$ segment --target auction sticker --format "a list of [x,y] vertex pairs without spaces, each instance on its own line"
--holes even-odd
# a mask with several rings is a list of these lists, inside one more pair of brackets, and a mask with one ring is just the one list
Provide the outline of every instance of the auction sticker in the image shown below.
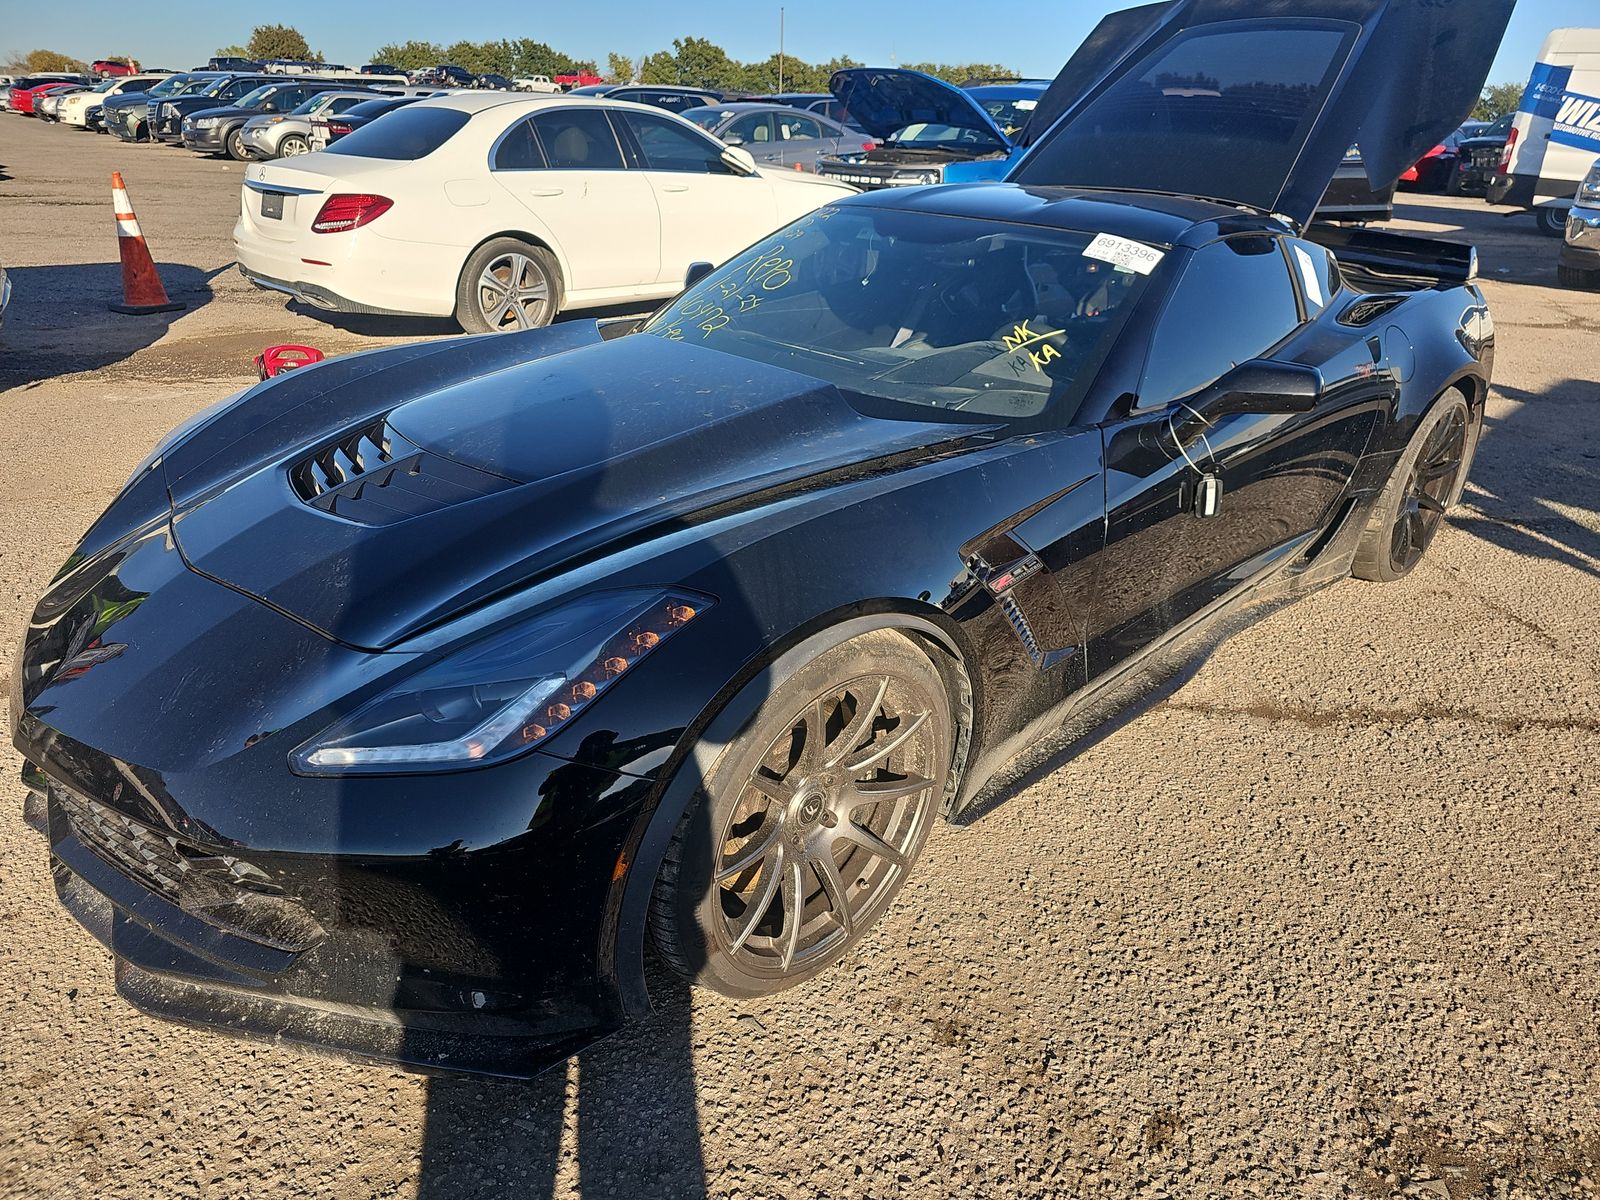
[[1084,256],[1110,263],[1121,269],[1149,276],[1164,258],[1164,252],[1140,242],[1104,233],[1100,233],[1083,251]]

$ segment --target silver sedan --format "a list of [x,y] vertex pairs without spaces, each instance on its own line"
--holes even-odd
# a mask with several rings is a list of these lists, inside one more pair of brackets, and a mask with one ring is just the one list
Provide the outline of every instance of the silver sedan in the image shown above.
[[247,152],[253,159],[266,160],[303,154],[312,150],[312,117],[337,114],[358,103],[383,97],[373,90],[322,91],[310,97],[289,113],[262,113],[247,120],[242,130],[242,139]]
[[679,115],[705,129],[727,144],[744,147],[760,164],[814,170],[819,157],[859,151],[870,147],[863,134],[851,131],[827,117],[786,105],[751,102],[733,102],[690,109]]

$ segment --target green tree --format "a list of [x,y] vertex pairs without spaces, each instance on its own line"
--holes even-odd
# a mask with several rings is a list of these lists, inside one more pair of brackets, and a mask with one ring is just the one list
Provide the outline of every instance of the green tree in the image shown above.
[[906,69],[920,71],[953,84],[959,84],[971,79],[986,78],[1016,78],[1016,73],[1010,68],[997,64],[972,63],[964,64],[945,64],[933,62],[901,64]]
[[607,56],[606,78],[610,81],[620,83],[627,83],[632,81],[635,76],[636,60],[631,56],[610,51]]
[[23,73],[56,72],[82,72],[86,70],[86,63],[56,51],[37,49],[27,53],[22,60]]
[[379,47],[373,54],[371,61],[396,66],[408,72],[435,66],[445,61],[445,52],[443,48],[431,42],[412,40],[401,44],[390,44]]
[[1522,84],[1514,83],[1502,83],[1486,87],[1472,114],[1474,120],[1493,121],[1518,109],[1524,88]]
[[248,52],[245,46],[235,44],[218,48],[214,53],[214,57],[248,57]]
[[247,57],[258,60],[277,59],[287,59],[320,61],[320,56],[313,52],[305,38],[296,28],[286,25],[262,25],[254,29],[246,47]]

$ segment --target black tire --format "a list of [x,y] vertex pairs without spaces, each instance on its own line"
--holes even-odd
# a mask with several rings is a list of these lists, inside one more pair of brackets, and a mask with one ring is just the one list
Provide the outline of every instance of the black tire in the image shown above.
[[1540,233],[1552,237],[1564,237],[1567,218],[1567,211],[1552,206],[1539,206],[1535,211],[1537,225]]
[[953,754],[954,725],[949,694],[936,667],[912,641],[891,629],[866,633],[823,651],[775,686],[763,681],[749,686],[771,690],[712,765],[669,846],[652,896],[649,920],[653,943],[672,969],[713,991],[740,998],[774,994],[811,978],[844,956],[886,911],[911,869],[938,814]]
[[1459,196],[1464,194],[1464,164],[1458,160],[1451,169],[1447,177],[1444,188],[1445,193],[1451,196]]
[[561,309],[562,285],[558,263],[547,249],[510,237],[494,239],[480,247],[468,260],[458,281],[454,318],[467,333],[501,332],[547,326]]
[[311,151],[308,139],[300,135],[291,134],[283,137],[278,144],[276,156],[283,158],[299,156]]
[[1422,418],[1408,446],[1372,510],[1351,569],[1356,578],[1377,582],[1392,582],[1409,574],[1423,557],[1449,509],[1459,500],[1477,438],[1471,410],[1463,394],[1452,389],[1439,398]]
[[251,157],[243,141],[242,125],[228,131],[225,140],[225,145],[227,156],[236,161],[250,161]]
[[1600,289],[1600,270],[1596,270],[1573,267],[1563,264],[1558,266],[1558,278],[1560,285],[1567,288],[1589,290]]

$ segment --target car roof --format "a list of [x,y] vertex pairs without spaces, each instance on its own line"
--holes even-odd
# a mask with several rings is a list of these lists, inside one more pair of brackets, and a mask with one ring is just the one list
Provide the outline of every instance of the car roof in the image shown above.
[[772,112],[787,115],[807,115],[814,116],[818,114],[808,114],[789,105],[763,101],[732,101],[730,102],[717,102],[704,106],[705,110],[717,112],[736,113],[759,112]]
[[1275,220],[1228,205],[1186,197],[1146,193],[1102,191],[1068,187],[1027,187],[1015,184],[985,182],[885,189],[863,193],[841,202],[853,207],[864,206],[1097,233],[1168,246],[1204,244],[1228,233],[1259,232],[1284,233],[1287,229]]

